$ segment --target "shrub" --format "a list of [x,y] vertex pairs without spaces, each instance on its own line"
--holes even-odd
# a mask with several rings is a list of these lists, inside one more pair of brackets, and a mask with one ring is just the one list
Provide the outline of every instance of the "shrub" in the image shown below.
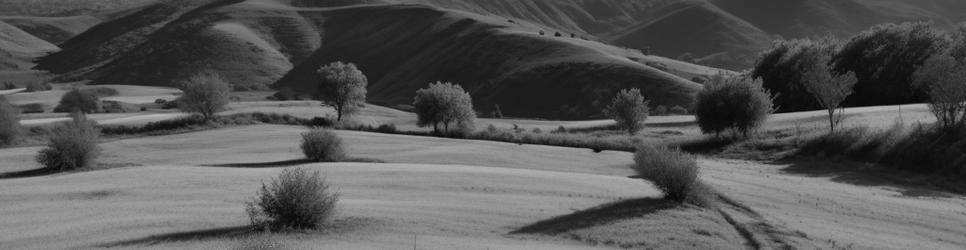
[[26,92],[30,92],[47,91],[52,90],[53,88],[51,84],[45,82],[41,83],[42,82],[35,82],[37,83],[32,83],[27,85],[25,89]]
[[761,81],[754,81],[746,77],[728,77],[719,75],[714,78],[697,94],[696,99],[695,115],[701,131],[705,133],[713,133],[717,135],[724,131],[731,130],[745,136],[751,131],[759,127],[773,110],[772,97],[761,85]]
[[542,132],[543,131],[539,128],[536,128],[532,129],[531,133],[536,134],[541,134]]
[[97,156],[99,149],[97,142],[99,136],[99,132],[94,122],[88,120],[82,113],[74,113],[71,121],[60,124],[49,133],[47,147],[42,149],[37,156],[36,160],[48,170],[56,171],[71,170],[90,166],[94,161]]
[[368,81],[366,76],[352,63],[335,62],[319,68],[317,72],[321,80],[320,85],[321,100],[326,104],[334,107],[337,113],[337,121],[342,121],[343,116],[349,116],[357,112],[359,107],[365,103],[367,91],[366,89]]
[[6,80],[3,84],[3,88],[4,90],[8,90],[17,89],[18,88],[15,84],[11,82],[6,82]]
[[166,99],[159,98],[154,101],[155,104],[162,104],[162,105],[168,102]]
[[334,132],[319,128],[317,128],[302,134],[301,148],[306,157],[311,160],[317,162],[334,162],[342,160],[345,158],[345,153],[342,141]]
[[86,114],[98,112],[101,108],[99,97],[93,92],[87,90],[75,89],[74,90],[67,92],[61,99],[58,106],[54,108],[54,112],[81,112]]
[[634,157],[635,164],[633,166],[634,171],[641,177],[652,182],[659,189],[666,194],[664,199],[681,202],[688,200],[691,196],[696,187],[700,185],[698,177],[698,169],[695,157],[682,151],[646,145],[639,148]]
[[334,215],[339,195],[330,190],[327,182],[318,171],[309,172],[301,168],[287,168],[275,179],[267,184],[263,183],[254,200],[248,203],[246,209],[253,225],[257,228],[267,228],[276,230],[283,229],[320,229]]
[[616,121],[618,126],[632,134],[643,128],[644,122],[647,118],[649,113],[648,106],[648,101],[644,99],[639,89],[634,88],[629,90],[622,90],[613,98],[611,102],[604,110],[605,115]]
[[46,112],[47,106],[42,103],[31,103],[27,104],[19,105],[18,108],[20,109],[21,113],[27,114],[36,113],[42,113]]
[[206,71],[196,75],[181,83],[180,86],[184,93],[182,97],[178,99],[178,105],[183,111],[201,114],[206,120],[210,120],[217,112],[223,111],[230,101],[229,97],[231,91],[231,87],[227,79],[213,72]]
[[389,124],[383,124],[376,128],[376,131],[382,133],[395,133],[398,131],[395,125],[391,123]]
[[660,105],[657,107],[652,111],[650,113],[656,116],[663,116],[668,114],[668,112],[669,112],[667,107],[663,105]]
[[4,97],[0,95],[0,146],[11,145],[15,143],[22,131],[20,124],[20,111],[15,107],[6,101]]
[[679,106],[674,106],[669,110],[670,114],[679,115],[686,115],[690,113],[686,108]]
[[414,99],[413,105],[418,116],[418,125],[422,127],[429,126],[433,126],[434,132],[439,133],[441,124],[445,132],[452,132],[449,125],[453,124],[458,131],[465,134],[473,131],[476,116],[469,93],[465,92],[460,86],[449,83],[438,82],[436,83],[431,83],[428,88],[418,90]]

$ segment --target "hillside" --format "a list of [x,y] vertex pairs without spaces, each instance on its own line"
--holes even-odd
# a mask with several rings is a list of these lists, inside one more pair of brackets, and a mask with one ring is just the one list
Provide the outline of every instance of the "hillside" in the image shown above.
[[[326,6],[376,2],[387,3],[417,3],[528,20],[556,30],[584,35],[622,46],[650,51],[656,55],[690,60],[710,66],[739,70],[749,68],[759,52],[768,46],[772,40],[779,38],[799,38],[826,35],[848,36],[879,23],[929,20],[947,28],[966,20],[966,2],[957,0],[787,0],[782,1],[766,0],[601,0],[597,1],[569,0],[548,1],[540,0],[497,0],[485,1],[451,0],[345,0],[341,1],[322,1]],[[320,2],[296,1],[311,4]]]
[[33,64],[31,59],[47,53],[57,51],[58,47],[42,39],[36,37],[14,26],[0,20],[0,70],[20,70],[29,69]]
[[452,81],[461,84],[474,95],[478,111],[489,112],[499,105],[505,115],[537,117],[584,118],[598,114],[604,105],[599,101],[608,99],[620,88],[640,87],[653,105],[688,106],[698,85],[684,78],[717,74],[719,70],[642,54],[638,52],[567,36],[538,35],[541,26],[531,23],[419,5],[375,5],[325,8],[294,6],[268,0],[246,1],[169,1],[141,8],[132,14],[101,24],[62,44],[64,50],[41,59],[37,68],[62,74],[61,80],[92,79],[94,84],[127,84],[171,86],[201,70],[213,70],[225,75],[239,89],[288,88],[310,96],[314,90],[314,71],[322,64],[338,60],[356,63],[370,77],[369,102],[388,105],[409,104],[415,91],[433,81]]
[[12,16],[0,16],[0,21],[16,27],[36,37],[53,44],[60,44],[94,26],[102,21],[101,19],[91,16],[48,17]]

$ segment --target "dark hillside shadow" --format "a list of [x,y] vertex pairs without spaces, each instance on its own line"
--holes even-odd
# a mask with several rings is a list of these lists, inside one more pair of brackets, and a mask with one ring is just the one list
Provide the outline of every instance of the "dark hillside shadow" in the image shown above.
[[642,198],[615,202],[576,212],[568,215],[564,215],[541,221],[523,227],[509,233],[513,234],[555,234],[577,229],[585,228],[603,224],[627,218],[631,218],[679,206],[677,203],[657,198]]
[[782,170],[783,172],[814,177],[827,177],[836,182],[860,186],[883,187],[894,188],[904,196],[913,197],[951,197],[955,195],[966,195],[966,184],[953,177],[942,176],[934,174],[922,174],[892,169],[888,169],[884,166],[869,163],[847,162],[839,162],[826,160],[795,157],[779,161],[773,164],[790,165]]

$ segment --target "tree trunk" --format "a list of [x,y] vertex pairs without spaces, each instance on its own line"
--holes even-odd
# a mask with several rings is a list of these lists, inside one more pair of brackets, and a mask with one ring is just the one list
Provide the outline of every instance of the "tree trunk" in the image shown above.
[[829,108],[828,110],[829,116],[830,128],[830,132],[833,132],[834,134],[835,126],[835,112],[834,108]]

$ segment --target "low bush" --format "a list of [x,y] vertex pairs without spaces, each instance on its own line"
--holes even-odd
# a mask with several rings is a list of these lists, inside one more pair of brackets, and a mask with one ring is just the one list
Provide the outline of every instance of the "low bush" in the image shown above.
[[634,156],[635,163],[633,166],[634,171],[641,177],[652,182],[659,189],[665,193],[665,199],[680,202],[688,201],[692,196],[693,193],[700,184],[698,177],[698,167],[695,157],[687,153],[677,150],[651,146],[641,146]]
[[60,171],[77,169],[87,167],[93,163],[99,152],[98,142],[99,132],[94,122],[89,120],[82,114],[75,113],[72,120],[59,125],[49,132],[48,137],[48,143],[46,147],[40,151],[35,159],[47,169],[53,171]]
[[302,134],[302,138],[300,146],[305,156],[309,159],[316,162],[335,162],[345,159],[345,152],[342,141],[334,132],[320,128],[315,128],[308,132]]
[[20,125],[20,111],[15,107],[6,101],[7,100],[0,95],[0,146],[3,146],[15,144],[22,133],[22,129]]
[[301,168],[287,168],[276,178],[267,184],[263,183],[254,200],[248,203],[246,208],[254,228],[264,228],[273,230],[296,229],[320,229],[335,214],[339,195],[330,190],[329,184],[318,171],[310,172]]
[[48,83],[44,83],[39,82],[35,83],[32,83],[26,86],[25,91],[28,92],[48,91],[53,89],[52,85]]
[[47,106],[42,103],[31,103],[27,104],[19,105],[18,107],[21,111],[21,113],[27,114],[38,113],[42,113],[46,112]]

